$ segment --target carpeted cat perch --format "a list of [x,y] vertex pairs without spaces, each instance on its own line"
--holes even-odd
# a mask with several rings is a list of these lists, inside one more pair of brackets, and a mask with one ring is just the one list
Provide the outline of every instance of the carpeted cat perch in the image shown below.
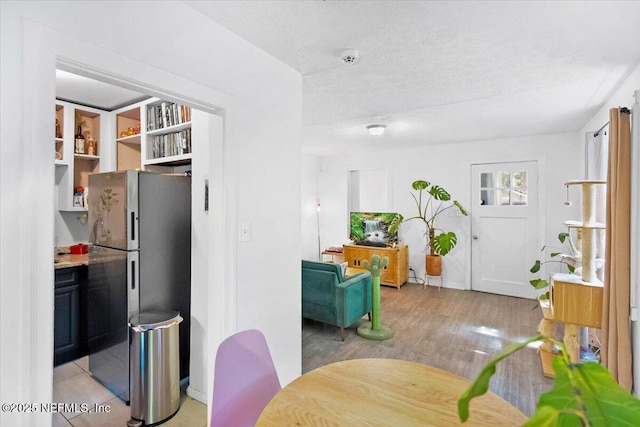
[[364,267],[371,272],[372,280],[372,321],[363,324],[357,328],[357,333],[364,338],[374,340],[385,340],[393,337],[394,333],[392,329],[386,325],[382,325],[380,321],[380,270],[388,264],[389,258],[385,257],[382,261],[378,255],[373,255],[370,265],[366,259],[363,262]]

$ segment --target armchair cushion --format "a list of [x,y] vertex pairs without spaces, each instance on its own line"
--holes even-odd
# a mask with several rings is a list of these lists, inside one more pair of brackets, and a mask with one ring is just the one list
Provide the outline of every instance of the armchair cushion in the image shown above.
[[305,269],[305,268],[330,272],[336,274],[339,282],[344,281],[341,265],[333,263],[317,262],[302,260],[302,268]]

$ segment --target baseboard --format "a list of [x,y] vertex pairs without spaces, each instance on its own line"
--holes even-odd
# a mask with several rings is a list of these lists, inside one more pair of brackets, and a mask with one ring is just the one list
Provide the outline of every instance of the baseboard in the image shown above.
[[206,393],[195,389],[189,385],[186,390],[186,394],[196,400],[206,405],[208,405],[208,399]]
[[[463,284],[457,283],[453,283],[447,282],[445,281],[442,285],[441,287],[443,288],[461,290],[467,290],[467,288],[465,288]],[[438,287],[438,283],[439,284],[437,280],[431,280],[428,286],[433,287]]]

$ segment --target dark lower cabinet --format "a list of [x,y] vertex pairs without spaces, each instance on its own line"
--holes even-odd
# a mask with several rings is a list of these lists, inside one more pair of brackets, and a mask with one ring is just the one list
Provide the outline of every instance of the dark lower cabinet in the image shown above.
[[74,360],[87,354],[86,335],[86,315],[84,307],[86,280],[86,266],[81,266],[55,270],[54,324],[54,366]]

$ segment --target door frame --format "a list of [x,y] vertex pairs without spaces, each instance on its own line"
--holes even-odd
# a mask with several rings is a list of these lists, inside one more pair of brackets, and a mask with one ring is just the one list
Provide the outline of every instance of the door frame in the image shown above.
[[[469,266],[465,290],[474,290],[472,284],[473,270],[473,246],[472,241],[475,218],[473,214],[477,212],[471,204],[474,189],[472,186],[472,169],[474,165],[482,165],[502,163],[513,163],[536,162],[538,167],[537,174],[538,205],[536,212],[538,219],[536,234],[537,247],[541,248],[545,245],[546,239],[545,235],[546,225],[546,200],[547,196],[546,185],[546,165],[545,158],[541,156],[535,156],[521,158],[516,160],[512,157],[498,157],[468,162],[466,170],[466,178],[469,187],[468,198],[470,207],[469,212],[471,219],[471,223],[469,229],[469,248],[467,256],[468,267]],[[541,273],[543,277],[547,275],[546,265],[542,265]],[[532,264],[536,260],[531,260]]]
[[[23,169],[21,186],[26,209],[17,206],[21,213],[18,226],[24,237],[18,253],[23,254],[16,265],[16,270],[26,272],[20,276],[23,286],[19,293],[20,301],[34,301],[16,320],[15,335],[24,337],[15,353],[31,356],[21,362],[17,370],[27,386],[18,388],[15,393],[18,400],[36,402],[51,402],[53,379],[53,331],[51,327],[53,316],[53,228],[54,220],[42,221],[42,212],[54,212],[55,206],[53,192],[49,195],[42,195],[42,188],[54,188],[54,166],[48,151],[42,149],[43,141],[49,140],[53,118],[49,118],[55,95],[55,68],[60,66],[73,72],[152,95],[182,101],[198,109],[221,116],[225,124],[234,122],[234,101],[232,97],[215,89],[170,73],[149,64],[141,63],[99,46],[69,37],[33,21],[25,20],[22,46],[23,64],[23,104],[19,106],[19,125],[23,134],[22,163]],[[212,314],[208,317],[203,336],[211,349],[224,337],[226,332],[235,329],[236,313],[236,261],[237,184],[233,177],[237,175],[238,165],[232,126],[224,126],[223,143],[218,149],[210,149],[209,180],[216,179],[209,206],[218,206],[210,215],[210,246],[209,259],[211,264],[206,299]],[[51,413],[31,413],[26,418],[30,424],[41,425],[51,423]],[[206,379],[207,395],[211,393],[213,372],[210,362],[205,362],[200,369],[209,372]],[[224,236],[221,241],[215,242],[213,236]],[[206,402],[205,392],[197,396]],[[26,197],[40,193],[42,197]]]

